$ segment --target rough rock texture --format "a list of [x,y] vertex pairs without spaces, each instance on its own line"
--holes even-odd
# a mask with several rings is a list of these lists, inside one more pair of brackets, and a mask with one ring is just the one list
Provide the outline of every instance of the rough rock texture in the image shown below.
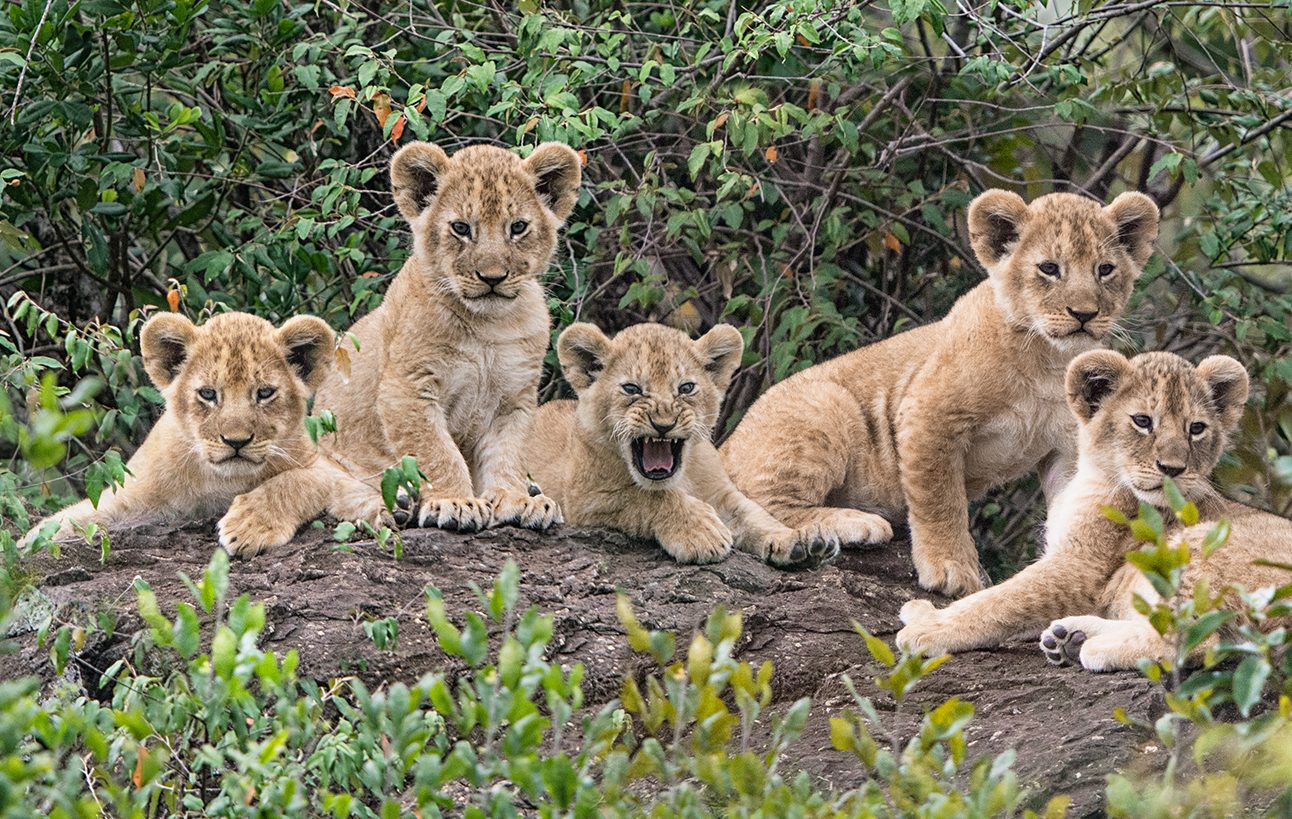
[[[616,696],[623,676],[644,669],[646,661],[629,651],[614,611],[616,589],[627,591],[643,624],[679,632],[679,646],[718,603],[744,614],[743,659],[774,661],[776,702],[781,708],[808,694],[815,702],[807,733],[793,750],[794,761],[834,787],[850,787],[860,774],[852,759],[830,749],[827,718],[852,702],[840,679],[847,672],[863,689],[875,671],[850,624],[855,618],[880,636],[892,637],[901,603],[919,593],[905,544],[845,553],[836,563],[814,571],[783,572],[738,553],[718,565],[676,566],[654,546],[605,531],[569,529],[544,534],[505,528],[471,536],[430,530],[407,532],[401,562],[369,543],[338,552],[325,531],[310,529],[284,549],[232,564],[230,596],[246,592],[267,606],[266,648],[300,651],[302,674],[323,678],[356,672],[370,682],[411,680],[446,663],[424,618],[423,588],[431,584],[442,590],[450,615],[480,606],[468,583],[487,585],[510,557],[520,565],[522,598],[557,618],[553,650],[559,660],[585,664],[587,703],[596,704]],[[1156,748],[1145,736],[1112,720],[1114,706],[1145,719],[1161,709],[1148,683],[1134,674],[1094,675],[1077,670],[1051,668],[1031,643],[955,657],[923,683],[900,724],[913,727],[919,710],[955,695],[974,703],[978,713],[967,732],[973,753],[994,753],[1017,748],[1016,771],[1038,800],[1060,791],[1074,797],[1072,817],[1099,812],[1105,775],[1115,769],[1150,764]],[[81,655],[87,683],[128,649],[130,632],[138,627],[131,584],[136,575],[150,582],[165,612],[189,596],[177,573],[199,576],[215,544],[209,525],[174,531],[143,529],[116,535],[107,565],[100,565],[98,549],[66,547],[61,558],[42,557],[35,567],[44,578],[41,588],[64,620],[90,622],[95,612],[109,607],[122,615],[115,639],[89,644]],[[47,654],[29,634],[18,639],[22,650],[0,670],[0,677],[31,673],[52,676]],[[396,616],[400,626],[397,652],[377,651],[360,626],[365,619]]]

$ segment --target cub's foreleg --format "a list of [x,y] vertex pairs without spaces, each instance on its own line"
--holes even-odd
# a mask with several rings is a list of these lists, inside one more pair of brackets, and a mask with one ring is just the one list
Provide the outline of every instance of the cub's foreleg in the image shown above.
[[427,480],[419,490],[419,525],[476,532],[492,523],[492,513],[489,504],[474,495],[470,471],[448,429],[447,421],[438,399],[439,381],[429,372],[414,374],[391,364],[400,360],[400,350],[395,350],[389,355],[381,383],[381,396],[378,406],[388,442],[396,457],[413,454]]
[[1096,576],[1097,572],[1082,576],[1082,562],[1066,556],[1048,555],[1002,583],[969,596],[938,610],[927,600],[911,600],[903,606],[900,616],[905,626],[896,636],[896,642],[902,649],[921,650],[927,654],[952,653],[994,646],[1013,636],[1027,632],[1036,633],[1053,619],[1094,610],[1106,577]]
[[959,596],[981,590],[985,584],[974,541],[969,531],[968,502],[965,480],[965,457],[969,443],[967,433],[935,401],[932,406],[924,405],[900,414],[898,424],[898,446],[902,487],[908,507],[913,559],[921,587],[953,596]]
[[529,385],[506,402],[477,447],[477,470],[482,488],[481,499],[489,505],[493,525],[511,524],[532,529],[544,529],[563,521],[558,505],[552,498],[542,494],[529,496],[524,453],[531,443],[536,399],[536,385]]
[[350,476],[325,458],[318,458],[309,466],[286,471],[268,479],[255,488],[236,497],[217,525],[220,544],[232,555],[251,555],[289,542],[301,526],[326,511],[343,520],[369,524],[375,528],[392,523],[377,491]]
[[755,502],[741,493],[724,470],[717,450],[706,442],[693,446],[690,476],[699,497],[713,507],[732,532],[736,548],[776,565],[786,566],[799,564],[810,558],[816,561],[828,560],[838,554],[840,544],[837,538],[822,538],[815,528],[795,530],[780,522]]

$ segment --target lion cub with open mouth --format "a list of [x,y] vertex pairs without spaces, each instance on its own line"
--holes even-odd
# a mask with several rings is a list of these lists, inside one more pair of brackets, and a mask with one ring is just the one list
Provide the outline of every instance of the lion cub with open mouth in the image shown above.
[[580,323],[568,327],[558,339],[557,352],[566,379],[578,393],[579,399],[550,402],[538,410],[529,458],[531,473],[541,490],[557,500],[571,524],[603,526],[654,539],[678,562],[701,563],[722,560],[735,546],[779,566],[833,557],[840,546],[812,529],[796,531],[781,524],[737,489],[725,472],[710,438],[725,391],[738,367],[744,342],[736,328],[721,324],[693,342],[683,332],[657,324],[640,324],[621,331],[611,340],[592,324]]
[[[378,492],[348,475],[321,455],[305,432],[306,400],[332,366],[335,332],[321,319],[310,316],[293,317],[277,329],[260,317],[234,312],[214,316],[199,328],[183,316],[163,312],[144,324],[140,342],[145,370],[165,397],[166,410],[127,464],[129,473],[121,487],[104,491],[96,508],[86,499],[53,515],[60,525],[53,537],[66,540],[91,522],[112,529],[189,520],[224,513],[218,524],[220,544],[233,554],[251,554],[289,542],[301,525],[327,510],[337,518],[379,525],[391,522]],[[30,541],[47,523],[41,522],[25,538]]]
[[1292,562],[1292,521],[1220,497],[1207,480],[1241,415],[1248,391],[1248,375],[1237,361],[1225,356],[1211,356],[1195,367],[1176,355],[1164,352],[1146,353],[1129,360],[1112,351],[1091,351],[1075,359],[1067,371],[1068,402],[1080,425],[1078,474],[1050,507],[1044,557],[1008,580],[937,611],[927,600],[908,601],[900,613],[906,627],[897,634],[898,645],[931,653],[954,652],[993,646],[1016,634],[1035,633],[1050,624],[1041,638],[1041,648],[1054,664],[1076,663],[1095,671],[1134,668],[1140,658],[1161,659],[1167,647],[1150,622],[1133,608],[1136,593],[1151,603],[1160,599],[1147,579],[1124,556],[1140,546],[1126,528],[1107,519],[1102,509],[1110,506],[1133,518],[1141,501],[1160,509],[1164,521],[1175,521],[1164,496],[1164,478],[1173,480],[1183,496],[1198,507],[1201,522],[1187,529],[1177,525],[1168,537],[1198,547],[1217,519],[1226,518],[1232,527],[1227,543],[1207,558],[1197,552],[1184,572],[1182,590],[1186,595],[1203,579],[1213,589],[1236,583],[1250,590],[1287,583],[1288,573],[1253,561]]

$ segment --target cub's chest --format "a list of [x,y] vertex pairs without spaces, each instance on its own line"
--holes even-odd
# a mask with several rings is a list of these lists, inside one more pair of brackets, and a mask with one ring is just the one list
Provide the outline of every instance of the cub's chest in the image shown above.
[[542,350],[531,340],[486,341],[461,346],[444,356],[436,368],[441,403],[449,418],[451,426],[457,429],[472,428],[497,414],[500,407],[528,388],[535,387],[542,367]]
[[993,483],[1022,475],[1053,450],[1062,448],[1069,437],[1075,439],[1075,424],[1067,407],[1061,379],[1054,378],[1023,384],[1009,402],[1004,402],[974,433],[967,465],[972,477]]

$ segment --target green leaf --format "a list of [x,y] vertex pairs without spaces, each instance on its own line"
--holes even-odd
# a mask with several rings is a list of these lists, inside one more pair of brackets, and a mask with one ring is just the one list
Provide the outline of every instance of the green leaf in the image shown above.
[[1243,660],[1235,670],[1233,675],[1232,692],[1235,703],[1243,717],[1247,717],[1253,708],[1260,700],[1265,683],[1272,670],[1268,661],[1263,656],[1249,656]]

